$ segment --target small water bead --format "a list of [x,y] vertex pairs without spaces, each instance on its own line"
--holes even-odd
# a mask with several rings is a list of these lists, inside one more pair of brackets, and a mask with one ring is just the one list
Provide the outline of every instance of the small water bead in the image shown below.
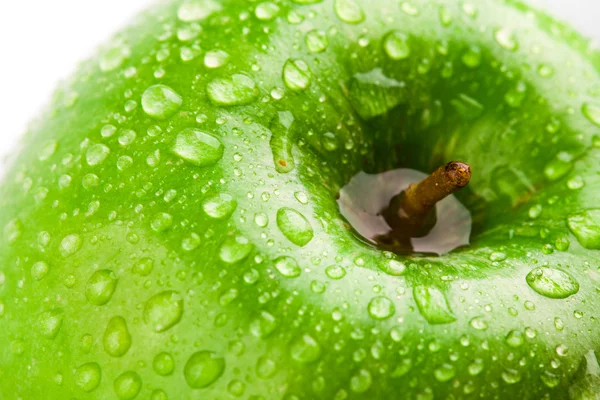
[[144,322],[152,328],[156,332],[163,332],[175,326],[182,319],[184,308],[184,304],[182,296],[178,292],[167,290],[153,296],[145,303],[143,313]]
[[135,131],[128,129],[122,132],[118,139],[118,142],[123,146],[127,146],[134,142],[136,138],[137,135],[136,135]]
[[204,388],[209,386],[219,378],[223,373],[225,369],[225,362],[224,358],[211,351],[204,350],[192,354],[184,366],[184,377],[187,383],[191,388],[198,389]]
[[86,160],[87,164],[91,166],[95,166],[102,163],[106,159],[110,153],[110,149],[106,145],[102,144],[97,144],[88,148],[86,152]]
[[528,88],[524,81],[518,81],[516,85],[507,92],[504,97],[505,102],[512,108],[517,108],[521,106],[526,96]]
[[172,152],[184,160],[199,167],[205,167],[214,165],[222,158],[224,150],[224,146],[220,139],[208,133],[192,128],[187,128],[177,134],[174,142],[171,147]]
[[447,298],[441,290],[432,286],[418,286],[413,289],[413,297],[422,316],[431,324],[446,324],[454,322],[456,318],[449,305]]
[[508,346],[515,348],[522,346],[524,342],[524,337],[522,332],[515,330],[511,330],[507,335],[505,341]]
[[294,198],[295,196],[296,200],[302,204],[307,204],[308,202],[308,197],[305,192],[298,191],[294,193]]
[[184,22],[194,22],[204,20],[212,14],[222,9],[222,5],[214,0],[187,0],[178,7],[177,15],[180,20]]
[[49,339],[54,339],[58,334],[63,322],[62,310],[57,309],[44,312],[40,315],[38,325],[39,331],[41,335]]
[[238,203],[232,196],[226,193],[219,193],[208,197],[204,200],[202,204],[202,208],[206,215],[212,218],[217,219],[225,219],[230,217],[237,207]]
[[126,371],[120,375],[116,378],[113,385],[114,391],[120,400],[131,400],[135,398],[141,390],[142,386],[142,381],[140,375],[133,371]]
[[577,240],[584,248],[594,250],[600,250],[600,209],[591,209],[569,216],[567,222],[570,230]]
[[569,249],[570,245],[570,241],[568,238],[564,237],[560,237],[555,240],[554,246],[555,246],[557,250],[562,251],[566,251]]
[[244,105],[254,102],[259,97],[259,90],[256,84],[251,78],[246,75],[240,74],[235,74],[228,78],[217,78],[207,84],[206,91],[211,102],[217,105],[227,106]]
[[312,226],[305,216],[293,209],[286,207],[278,209],[276,218],[278,227],[285,237],[291,242],[301,247],[306,245],[312,240],[314,233]]
[[542,205],[538,204],[531,206],[528,211],[529,218],[534,219],[538,219],[541,214],[543,210],[543,209]]
[[94,272],[89,279],[86,285],[85,292],[85,296],[90,303],[94,305],[104,305],[111,299],[116,288],[117,282],[118,280],[115,274],[110,270],[106,269],[102,269]]
[[152,230],[159,233],[165,231],[171,227],[173,222],[173,219],[171,215],[163,212],[156,214],[152,220],[150,225]]
[[481,317],[473,317],[469,322],[470,326],[477,330],[484,331],[488,329],[488,323]]
[[484,113],[485,108],[480,102],[473,98],[463,93],[461,93],[455,98],[450,102],[456,111],[463,119],[468,120],[474,120],[480,117]]
[[289,348],[292,359],[298,362],[303,363],[311,363],[316,361],[320,358],[322,351],[321,345],[309,334],[304,334],[297,337],[291,341]]
[[100,181],[98,176],[94,174],[90,173],[91,174],[86,174],[82,179],[82,185],[85,189],[89,189],[98,186]]
[[125,319],[122,317],[118,316],[110,319],[104,333],[102,342],[105,351],[112,357],[120,357],[127,353],[132,344],[132,340]]
[[210,51],[205,54],[204,59],[204,65],[208,68],[212,69],[219,68],[228,64],[230,58],[229,54],[222,50],[213,50],[215,51]]
[[540,377],[540,378],[546,386],[550,388],[554,388],[560,384],[560,377],[548,371],[544,371],[544,372]]
[[519,47],[519,43],[513,34],[509,29],[503,28],[501,29],[497,29],[494,33],[494,38],[498,44],[507,50],[516,51]]
[[160,389],[157,389],[153,391],[151,395],[150,400],[169,400],[168,397],[168,395],[164,391]]
[[544,64],[540,64],[537,69],[538,75],[544,78],[548,78],[553,76],[554,74],[554,70],[551,66]]
[[38,155],[38,159],[41,161],[44,161],[51,157],[56,151],[58,147],[58,142],[51,140],[52,141],[47,141],[42,147]]
[[357,24],[363,22],[365,18],[364,12],[359,4],[354,0],[334,0],[334,9],[336,14],[340,20],[346,23],[351,24]]
[[125,46],[114,46],[102,52],[99,58],[99,66],[101,71],[105,72],[109,72],[118,69],[129,56],[130,52],[129,48]]
[[91,362],[90,363],[84,364],[76,368],[74,380],[76,385],[84,391],[88,393],[93,391],[100,385],[101,379],[101,369],[97,362]]
[[233,264],[241,261],[245,259],[250,253],[254,249],[254,245],[245,237],[240,235],[234,235],[228,237],[221,246],[219,253],[219,256],[222,261],[228,264]]
[[310,52],[314,53],[318,53],[322,52],[326,50],[328,46],[328,40],[326,32],[315,29],[309,31],[305,36],[305,42],[307,47]]
[[341,266],[335,265],[333,265],[326,268],[325,271],[328,277],[332,279],[337,280],[342,279],[346,274],[346,270]]
[[158,375],[165,376],[172,374],[175,368],[175,361],[172,355],[166,352],[161,352],[154,357],[153,362],[153,369]]
[[184,42],[189,42],[197,38],[202,30],[201,25],[193,23],[195,24],[189,24],[182,27],[177,30],[177,37],[179,41]]
[[269,21],[273,19],[279,14],[280,8],[277,4],[268,1],[260,3],[256,6],[255,11],[255,15],[259,20],[264,21]]
[[284,65],[282,74],[284,82],[287,88],[293,91],[301,91],[307,89],[311,82],[312,78],[312,73],[305,62],[301,60],[288,59]]
[[141,276],[145,276],[149,275],[152,271],[154,266],[154,262],[153,258],[145,257],[140,259],[134,264],[132,268],[132,272]]
[[270,335],[276,328],[278,324],[276,319],[273,315],[266,311],[261,311],[258,317],[253,319],[250,324],[250,332],[256,337],[260,338],[264,338]]
[[231,381],[230,381],[227,387],[228,392],[232,395],[236,397],[239,397],[243,395],[245,391],[246,386],[242,381],[235,379]]
[[395,307],[392,301],[388,298],[384,296],[376,296],[369,301],[368,308],[368,312],[371,317],[377,320],[383,320],[389,318],[393,316],[395,312]]
[[59,248],[60,252],[63,257],[67,257],[71,256],[79,251],[83,244],[83,240],[81,239],[80,235],[76,234],[71,234],[64,237],[61,241]]
[[117,161],[117,168],[121,171],[123,171],[127,169],[132,166],[133,162],[133,159],[129,156],[121,156]]
[[390,261],[385,261],[379,264],[378,265],[379,269],[388,275],[393,276],[399,276],[403,275],[406,271],[406,265],[400,261],[394,260],[388,260]]
[[482,59],[482,55],[481,48],[472,44],[465,52],[462,56],[461,59],[464,65],[470,68],[476,68],[480,66]]
[[23,230],[23,225],[21,221],[17,218],[10,221],[5,225],[4,230],[4,236],[9,244],[13,244],[21,237]]
[[142,96],[142,107],[145,113],[151,117],[160,120],[164,120],[175,114],[180,108],[183,102],[182,97],[172,89],[170,87],[163,85],[153,85],[145,90]]
[[372,377],[369,371],[365,369],[360,369],[357,374],[354,375],[350,380],[350,390],[356,393],[363,393],[367,391],[371,387],[372,383]]
[[274,376],[277,372],[277,365],[275,361],[267,357],[263,356],[258,358],[255,369],[258,377],[264,379],[268,379]]
[[338,146],[338,140],[336,136],[331,132],[327,132],[321,135],[321,143],[324,149],[328,151],[333,151],[337,150]]
[[530,271],[526,278],[528,285],[535,291],[541,295],[550,298],[559,299],[563,299],[574,295],[578,292],[580,287],[578,282],[568,273],[559,269],[544,267],[539,267]]
[[271,138],[269,143],[273,156],[274,167],[278,173],[290,173],[295,167],[295,161],[292,153],[293,137],[297,124],[292,113],[288,111],[283,111],[277,113],[272,119],[269,127],[271,132]]
[[34,280],[38,281],[43,279],[47,274],[49,270],[49,267],[47,263],[43,261],[39,261],[34,264],[31,268],[31,275]]
[[600,105],[599,105],[595,103],[591,103],[587,102],[589,103],[584,103],[582,107],[582,112],[587,119],[595,125],[600,127]]
[[551,181],[556,181],[562,178],[572,169],[573,165],[573,156],[566,152],[559,152],[555,157],[555,158],[546,164],[544,169],[544,173],[547,179]]
[[267,226],[269,220],[267,214],[263,213],[256,213],[254,219],[255,224],[260,227],[263,228]]
[[294,258],[287,256],[280,256],[275,261],[275,267],[278,272],[284,276],[288,278],[294,278],[299,276],[302,271],[296,260]]
[[455,376],[456,372],[454,366],[450,364],[446,363],[445,363],[440,366],[434,370],[434,377],[440,382],[446,382],[450,380]]
[[408,58],[410,55],[411,51],[409,43],[409,39],[407,35],[399,31],[390,31],[384,38],[383,46],[387,56],[393,60],[402,60]]
[[483,371],[484,367],[484,363],[482,359],[478,358],[477,357],[468,367],[468,371],[470,375],[474,376],[478,375]]
[[567,181],[567,187],[571,190],[577,190],[581,189],[585,186],[585,182],[583,178],[581,176],[577,175]]

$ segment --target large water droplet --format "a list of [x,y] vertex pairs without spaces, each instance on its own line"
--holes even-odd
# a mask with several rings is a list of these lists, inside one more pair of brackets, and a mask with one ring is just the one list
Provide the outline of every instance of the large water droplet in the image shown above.
[[226,193],[219,193],[208,197],[204,200],[202,204],[202,208],[207,215],[212,218],[219,219],[225,219],[231,216],[237,207],[237,201],[230,195]]
[[435,287],[427,286],[418,286],[413,289],[414,299],[422,316],[431,324],[445,324],[453,322],[457,319],[456,318],[449,305],[445,295],[442,291]]
[[407,35],[401,32],[397,31],[391,31],[385,36],[383,45],[386,53],[391,59],[396,60],[402,60],[408,58],[411,52]]
[[280,273],[284,276],[289,278],[293,278],[298,277],[301,273],[301,269],[297,262],[294,258],[287,256],[281,256],[275,260],[275,267],[279,273]]
[[312,336],[308,334],[304,334],[293,339],[289,346],[291,358],[295,360],[302,363],[310,363],[316,361],[320,358],[321,354],[321,346]]
[[556,181],[564,177],[572,169],[573,165],[573,157],[570,153],[566,152],[559,152],[555,157],[555,158],[546,164],[544,169],[544,173],[547,179],[551,181]]
[[270,126],[271,134],[270,145],[273,156],[274,166],[278,173],[287,173],[291,171],[295,168],[295,163],[292,152],[293,134],[294,132],[292,128],[294,125],[295,120],[293,114],[288,111],[281,111],[283,112],[278,112],[272,120]]
[[313,29],[306,34],[305,38],[305,42],[307,47],[310,52],[314,53],[318,53],[322,52],[326,50],[328,46],[328,40],[327,36],[325,32],[319,30]]
[[371,387],[372,381],[372,377],[369,371],[365,369],[361,369],[350,379],[350,388],[352,392],[359,393],[363,393],[367,391]]
[[220,50],[216,50],[214,51],[210,51],[205,54],[204,59],[204,65],[208,68],[214,69],[215,68],[219,68],[225,65],[229,62],[229,54],[224,51]]
[[110,355],[114,357],[120,357],[127,353],[132,343],[131,336],[128,330],[127,323],[123,317],[118,316],[110,319],[104,333],[102,342],[105,351]]
[[225,369],[225,362],[224,358],[211,351],[204,350],[195,353],[189,358],[184,367],[184,378],[189,386],[195,389],[199,389],[207,387],[217,380],[223,373]]
[[181,158],[194,165],[201,167],[211,166],[218,162],[223,157],[224,146],[220,139],[208,133],[192,128],[188,128],[178,133],[171,148],[172,152]]
[[116,378],[113,385],[115,393],[120,400],[131,400],[135,398],[141,390],[142,386],[142,381],[140,377],[136,372],[132,371],[126,371],[120,375]]
[[43,279],[47,274],[49,270],[49,267],[47,263],[43,261],[39,261],[34,264],[31,269],[31,275],[33,279],[38,281]]
[[115,274],[111,270],[103,269],[94,272],[87,282],[85,292],[86,297],[89,302],[94,305],[104,305],[110,300],[116,288],[117,282],[118,280]]
[[260,338],[264,338],[270,335],[274,331],[277,326],[277,320],[273,315],[266,311],[261,311],[258,317],[252,320],[250,324],[250,330],[253,335]]
[[287,207],[283,207],[278,210],[276,218],[277,224],[280,230],[288,240],[299,246],[304,246],[312,240],[314,233],[311,224],[304,215],[293,209]]
[[208,97],[214,104],[226,106],[241,105],[252,103],[258,98],[259,90],[254,81],[248,76],[241,74],[235,74],[228,78],[218,78],[208,83],[206,90]]
[[183,299],[179,293],[174,291],[164,291],[151,297],[146,303],[144,307],[143,314],[144,322],[152,328],[156,332],[162,332],[168,330],[179,322],[183,316],[184,304]]
[[169,118],[178,111],[182,104],[182,100],[181,96],[168,86],[162,85],[153,85],[146,89],[142,96],[142,108],[150,117],[161,120]]
[[524,337],[522,332],[515,330],[511,330],[507,335],[505,339],[506,344],[511,347],[516,348],[522,346],[524,342]]
[[267,1],[261,3],[256,6],[255,11],[255,15],[259,20],[264,21],[269,21],[275,18],[280,11],[280,7],[276,4],[272,2]]
[[290,90],[297,91],[305,90],[310,84],[312,78],[312,74],[307,65],[304,61],[288,59],[284,65],[282,74],[284,83]]
[[153,369],[158,375],[165,376],[172,374],[175,368],[175,361],[172,355],[166,352],[161,352],[154,357],[153,362]]
[[57,336],[60,329],[62,325],[63,319],[62,314],[62,310],[52,310],[44,312],[40,315],[39,322],[38,326],[41,334],[45,337],[49,339],[53,339]]
[[568,225],[570,230],[584,248],[594,250],[600,250],[600,209],[592,209],[573,215],[568,218]]
[[376,296],[369,301],[368,308],[368,312],[371,317],[378,320],[383,320],[392,317],[395,312],[395,307],[392,301],[388,298],[384,296]]
[[101,370],[99,365],[94,362],[84,364],[78,367],[75,372],[75,384],[84,391],[89,393],[96,389],[99,385],[101,380]]
[[469,322],[469,323],[473,328],[477,330],[484,331],[488,329],[488,324],[486,320],[485,320],[481,317],[473,317]]
[[235,236],[230,236],[225,240],[220,249],[219,255],[221,260],[229,264],[233,264],[243,260],[248,256],[255,246],[245,237],[240,235],[233,235]]
[[64,237],[61,242],[59,248],[60,252],[63,257],[68,257],[76,253],[82,247],[83,241],[78,234],[71,234]]
[[538,293],[546,297],[558,299],[563,299],[576,294],[579,290],[579,284],[571,275],[559,269],[544,267],[538,267],[530,271],[527,276],[526,280],[529,286]]
[[363,11],[360,5],[354,0],[335,0],[334,7],[336,15],[344,22],[351,24],[356,24],[360,23],[364,20],[365,16]]
[[110,149],[106,145],[102,144],[95,144],[87,149],[86,154],[86,161],[90,166],[94,166],[100,164],[107,158],[110,153]]

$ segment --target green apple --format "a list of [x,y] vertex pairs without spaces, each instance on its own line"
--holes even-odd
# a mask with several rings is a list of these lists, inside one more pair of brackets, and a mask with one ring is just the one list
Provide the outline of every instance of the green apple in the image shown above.
[[[192,0],[159,3],[133,22],[57,90],[48,109],[30,127],[0,186],[0,397],[4,399],[286,399],[597,399],[600,392],[600,164],[600,55],[572,29],[516,0],[284,0],[278,1]],[[454,197],[470,212],[470,243],[443,255],[393,254],[363,240],[343,217],[336,198],[359,173],[378,174],[406,167],[427,174],[452,159],[470,163],[473,173],[470,185]]]

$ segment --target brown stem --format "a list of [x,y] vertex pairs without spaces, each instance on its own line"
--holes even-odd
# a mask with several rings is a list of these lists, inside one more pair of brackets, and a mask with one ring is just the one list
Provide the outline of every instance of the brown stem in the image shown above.
[[440,167],[422,181],[411,185],[403,192],[392,199],[388,208],[381,213],[392,230],[388,237],[381,239],[395,246],[410,248],[410,238],[423,236],[429,231],[436,217],[431,213],[436,203],[467,185],[471,177],[471,170],[468,164],[458,161],[453,161]]

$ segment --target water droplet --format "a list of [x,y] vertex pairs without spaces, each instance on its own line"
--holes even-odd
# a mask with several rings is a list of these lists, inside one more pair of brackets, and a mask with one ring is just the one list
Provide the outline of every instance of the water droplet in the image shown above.
[[551,66],[544,64],[540,64],[537,70],[539,76],[546,78],[552,77],[554,74],[554,70]]
[[305,192],[298,191],[294,193],[294,196],[299,203],[303,204],[307,204],[308,202],[308,198]]
[[33,279],[38,281],[43,279],[47,274],[49,270],[49,267],[47,263],[43,261],[39,261],[34,264],[31,269],[31,275]]
[[277,4],[267,1],[261,3],[257,5],[255,11],[255,15],[259,20],[264,21],[270,21],[276,17],[280,10],[279,6]]
[[400,276],[404,274],[407,268],[405,264],[399,261],[395,260],[389,260],[378,265],[379,269],[388,275],[395,276]]
[[172,355],[166,352],[161,352],[154,357],[153,362],[153,369],[158,375],[165,376],[172,374],[175,368],[175,363],[174,359]]
[[150,400],[168,400],[168,396],[167,395],[164,391],[160,389],[157,389],[153,391],[151,395]]
[[63,257],[68,257],[74,254],[79,251],[82,246],[83,242],[82,238],[77,234],[72,234],[65,236],[62,240],[60,244],[60,249],[59,247],[60,252]]
[[264,213],[256,213],[254,219],[256,225],[262,228],[266,227],[268,224],[268,220],[269,222],[268,216]]
[[49,339],[53,339],[57,336],[62,325],[63,319],[61,310],[52,310],[44,312],[40,315],[39,322],[38,326],[40,334]]
[[555,244],[554,244],[557,250],[562,251],[566,251],[569,249],[570,245],[570,241],[568,238],[564,237],[560,237],[555,240]]
[[131,337],[125,319],[119,316],[117,316],[110,319],[103,335],[103,346],[105,351],[112,357],[120,357],[127,353],[132,343]]
[[515,86],[506,93],[504,97],[505,101],[510,107],[515,108],[520,107],[524,100],[526,96],[527,92],[527,86],[524,81],[519,81]]
[[269,358],[263,356],[258,358],[256,366],[256,372],[257,376],[263,379],[268,379],[272,377],[276,374],[277,370],[277,365],[275,361]]
[[116,276],[111,270],[106,269],[102,269],[94,272],[89,279],[86,285],[85,294],[86,297],[89,302],[94,305],[105,305],[111,298],[116,288],[117,282],[118,280]]
[[120,67],[128,56],[130,52],[128,47],[123,46],[115,46],[108,49],[101,54],[99,58],[99,67],[103,72],[107,72],[115,70]]
[[217,78],[207,84],[206,91],[210,101],[217,105],[229,106],[238,105],[245,105],[253,102],[258,98],[259,90],[255,82],[248,76],[241,74],[235,74],[228,78]]
[[75,372],[75,384],[84,391],[89,393],[96,389],[99,385],[101,381],[101,370],[99,365],[94,362],[84,364],[78,367]]
[[350,390],[356,393],[363,393],[367,391],[371,387],[372,381],[372,377],[369,371],[365,369],[361,369],[350,379]]
[[496,30],[494,36],[496,41],[504,48],[511,51],[517,51],[519,44],[517,40],[510,30],[504,28]]
[[146,257],[140,259],[136,262],[132,268],[132,272],[141,276],[145,276],[149,275],[152,271],[154,266],[154,260],[150,258]]
[[278,227],[285,237],[293,243],[299,246],[304,246],[311,241],[314,235],[313,229],[310,223],[304,215],[293,209],[286,207],[282,207],[277,212],[276,218]]
[[540,377],[543,382],[546,386],[550,388],[554,388],[560,384],[560,377],[548,371],[544,371],[544,372]]
[[470,375],[475,376],[479,374],[483,371],[484,367],[484,364],[482,359],[476,358],[468,367],[468,371]]
[[184,377],[188,385],[192,388],[199,389],[207,387],[217,380],[223,373],[225,369],[225,362],[224,358],[211,351],[204,350],[195,353],[189,358],[184,367]]
[[253,335],[259,338],[264,338],[268,336],[276,329],[277,325],[277,320],[273,315],[266,311],[261,311],[258,317],[252,320],[250,324],[250,330]]
[[451,100],[452,105],[461,117],[462,117],[466,120],[473,120],[479,118],[485,109],[483,105],[473,98],[461,92],[455,99]]
[[174,291],[164,291],[151,297],[144,306],[143,315],[144,322],[152,328],[156,332],[163,332],[169,329],[178,323],[182,318],[184,307],[183,299],[179,293]]
[[519,347],[523,345],[524,341],[523,333],[519,331],[515,330],[511,330],[507,335],[505,341],[506,342],[508,346],[515,348]]
[[450,364],[446,363],[445,363],[440,366],[434,370],[434,376],[438,381],[442,382],[446,382],[450,380],[455,376],[456,372],[454,366]]
[[295,168],[295,163],[292,152],[293,135],[294,131],[292,128],[296,126],[294,117],[292,113],[288,111],[279,112],[272,120],[270,126],[271,133],[270,146],[272,152],[275,169],[280,173],[287,173],[291,171]]
[[214,51],[210,51],[205,54],[204,59],[204,65],[208,68],[214,69],[219,68],[225,65],[229,62],[229,54],[224,51],[220,50],[216,50]]
[[202,208],[207,215],[212,218],[219,219],[225,219],[231,216],[237,207],[237,201],[230,195],[226,193],[220,193],[210,196],[204,200],[202,204]]
[[153,118],[161,120],[167,119],[176,113],[180,108],[183,102],[181,96],[168,86],[162,85],[153,85],[146,89],[142,96],[142,107],[146,114]]
[[126,371],[120,375],[116,378],[113,385],[115,393],[120,400],[131,400],[135,398],[141,390],[142,386],[142,381],[140,377],[136,372],[132,371]]
[[325,271],[328,277],[332,279],[337,280],[342,279],[346,274],[346,270],[341,266],[335,265],[333,265],[326,268]]
[[388,298],[384,296],[376,296],[369,301],[368,308],[368,312],[371,317],[377,320],[383,320],[389,318],[393,316],[395,312],[395,307],[392,301]]
[[521,376],[518,370],[510,369],[506,368],[502,373],[501,376],[504,381],[508,384],[515,384],[521,381]]
[[488,323],[481,317],[474,317],[469,321],[470,326],[477,330],[484,331],[488,329]]
[[89,166],[93,166],[97,165],[101,163],[106,159],[110,152],[110,149],[106,145],[102,144],[97,144],[88,148],[86,152],[86,160]]
[[192,22],[204,20],[212,14],[222,9],[221,4],[214,0],[187,0],[178,9],[177,15],[180,20],[186,22]]
[[383,45],[386,53],[388,57],[394,60],[402,60],[408,58],[411,52],[407,35],[401,32],[397,31],[391,31],[385,36]]
[[284,83],[290,90],[297,91],[305,90],[310,84],[312,78],[312,74],[307,65],[304,61],[288,59],[284,65],[282,74]]
[[18,219],[13,219],[7,223],[4,229],[4,235],[8,243],[11,244],[15,243],[21,235],[23,230],[23,226],[22,222]]
[[582,111],[585,117],[591,122],[595,125],[600,127],[600,106],[596,104],[592,103],[584,103],[582,107]]
[[49,158],[54,154],[58,146],[58,144],[56,141],[52,140],[45,143],[42,147],[37,158],[41,161],[47,160]]
[[100,181],[98,176],[94,174],[90,173],[91,174],[86,174],[82,179],[82,185],[85,189],[89,189],[98,186],[99,182]]
[[178,156],[190,163],[199,167],[204,167],[214,165],[222,158],[224,150],[224,146],[220,139],[208,133],[192,128],[188,128],[178,133],[172,146],[171,151]]
[[325,32],[319,30],[313,29],[306,34],[305,38],[305,42],[307,47],[310,52],[314,53],[318,53],[322,52],[326,50],[328,46],[328,40],[327,36]]
[[308,334],[303,335],[299,336],[292,340],[289,347],[291,357],[296,361],[302,363],[309,363],[317,361],[320,358],[322,350],[321,351],[321,346],[312,336]]
[[173,220],[172,215],[162,212],[156,214],[150,224],[152,230],[156,232],[164,232],[172,226]]
[[573,156],[566,152],[559,152],[554,159],[547,164],[544,169],[544,173],[547,179],[551,181],[557,181],[563,177],[572,169],[573,165]]
[[563,299],[576,294],[579,290],[579,284],[571,275],[559,269],[544,267],[538,267],[530,271],[526,278],[528,285],[535,291],[541,295],[550,298],[559,299]]
[[475,45],[472,45],[466,50],[461,59],[464,65],[470,68],[476,68],[480,66],[482,59],[482,55],[481,48]]
[[291,257],[287,256],[281,256],[275,260],[275,267],[279,273],[280,273],[284,276],[289,278],[293,278],[298,277],[301,273],[301,269],[295,259]]
[[453,322],[457,319],[456,318],[449,305],[445,295],[442,291],[435,287],[422,286],[418,286],[413,289],[413,296],[421,314],[430,324],[445,324]]
[[571,190],[578,190],[584,187],[585,186],[585,182],[583,178],[581,176],[577,175],[567,181],[567,187]]
[[341,21],[351,24],[356,24],[360,23],[364,20],[365,16],[363,11],[359,4],[354,0],[335,0],[334,4],[335,14],[339,17]]
[[584,248],[594,250],[600,250],[600,209],[592,209],[573,215],[568,218],[568,225],[570,230]]
[[230,236],[225,240],[220,249],[219,255],[221,260],[229,264],[233,264],[241,261],[245,259],[250,253],[253,250],[254,246],[246,237],[239,235],[233,235],[235,236]]

